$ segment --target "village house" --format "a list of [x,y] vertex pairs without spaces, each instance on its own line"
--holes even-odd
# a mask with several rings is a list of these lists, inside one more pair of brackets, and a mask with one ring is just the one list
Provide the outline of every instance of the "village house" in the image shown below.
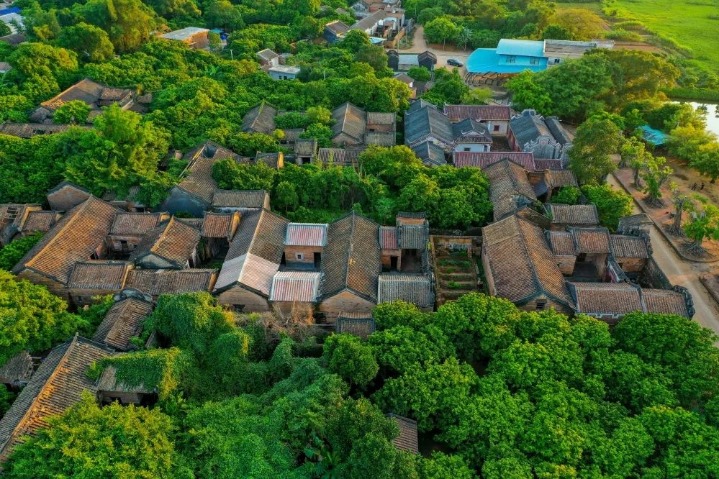
[[281,56],[276,53],[272,50],[268,49],[264,49],[256,53],[259,62],[262,67],[268,69],[280,65]]
[[109,253],[116,259],[127,259],[132,252],[138,247],[147,234],[161,224],[169,220],[170,216],[165,213],[147,213],[125,212],[118,212],[115,216],[106,240]]
[[336,319],[335,324],[335,331],[339,334],[350,334],[365,339],[376,330],[376,325],[374,319],[371,315],[351,312],[341,312]]
[[395,9],[389,10],[382,9],[371,13],[350,26],[349,30],[358,30],[363,31],[371,38],[387,38],[397,33],[404,24],[404,11]]
[[201,259],[205,260],[212,259],[224,259],[229,249],[229,245],[237,231],[241,218],[241,214],[237,211],[229,213],[216,213],[210,212],[206,213],[202,223],[201,233],[200,231],[201,241],[199,244],[200,251],[199,252]]
[[301,165],[310,163],[317,154],[318,148],[318,140],[314,139],[298,139],[294,144],[294,156],[295,164]]
[[51,189],[47,194],[47,200],[51,210],[61,212],[65,212],[86,201],[92,195],[89,191],[79,186],[67,181],[63,181]]
[[455,167],[472,167],[484,169],[494,164],[504,160],[508,160],[521,166],[527,171],[535,171],[536,169],[533,153],[529,152],[504,152],[500,151],[480,152],[472,152],[456,151],[452,153],[452,162]]
[[499,105],[445,105],[443,111],[452,123],[470,119],[486,124],[492,136],[506,137],[508,133],[509,122],[512,116],[512,111],[509,106]]
[[385,273],[379,275],[378,284],[377,303],[400,301],[404,301],[416,305],[420,310],[430,312],[434,310],[435,301],[434,288],[433,282],[431,278],[422,274]]
[[[430,141],[425,141],[414,145],[416,146],[410,147],[417,157],[422,160],[423,164],[430,167],[435,166],[442,166],[447,164],[446,155],[445,150],[440,146]],[[453,153],[455,156],[457,153]]]
[[27,384],[31,377],[34,371],[34,360],[28,351],[22,351],[6,361],[0,369],[0,385],[4,385],[13,391],[19,390]]
[[315,160],[323,165],[328,165],[347,166],[357,168],[358,166],[358,157],[364,150],[364,146],[348,148],[319,148]]
[[41,210],[41,205],[19,204],[0,204],[0,247],[9,244],[22,230],[30,214]]
[[178,41],[183,43],[189,47],[195,49],[205,49],[209,48],[209,36],[210,30],[205,28],[195,27],[187,27],[182,29],[173,31],[161,35],[159,37],[167,40]]
[[94,333],[92,340],[118,351],[128,351],[136,348],[131,339],[141,334],[143,321],[153,310],[152,296],[133,291],[124,290],[113,297],[115,301]]
[[135,269],[130,271],[125,285],[125,289],[134,289],[151,296],[154,301],[162,294],[179,294],[199,292],[212,292],[217,280],[218,274],[216,269],[193,268],[180,270],[165,270]]
[[0,421],[0,462],[4,462],[18,443],[22,442],[24,436],[36,434],[41,428],[46,427],[48,418],[61,414],[81,400],[83,392],[97,393],[95,382],[86,375],[90,366],[96,362],[111,356],[113,352],[108,348],[76,335],[73,339],[54,348],[43,361]]
[[417,95],[417,88],[415,85],[415,80],[404,72],[399,72],[394,75],[395,79],[407,85],[411,92],[410,99],[415,99]]
[[345,36],[350,29],[351,28],[340,20],[335,20],[326,24],[324,28],[323,34],[323,38],[330,44],[334,44],[339,42],[344,39]]
[[288,267],[296,269],[320,269],[324,249],[327,245],[327,238],[328,224],[291,223],[287,224],[284,246],[283,261]]
[[123,288],[129,273],[133,268],[133,263],[124,261],[97,260],[77,262],[74,266],[67,284],[67,288],[70,299],[77,307],[93,304],[96,297],[115,293]]
[[490,199],[493,205],[494,220],[498,221],[512,214],[523,207],[534,204],[537,200],[536,194],[530,182],[524,169],[519,165],[508,160],[504,160],[486,167],[484,171],[490,181]]
[[268,73],[271,78],[275,80],[293,80],[297,78],[301,71],[300,67],[288,65],[276,65],[268,68]]
[[305,318],[312,318],[315,305],[318,302],[321,273],[308,271],[280,271],[275,274],[272,279],[272,284],[270,292],[269,301],[276,312],[283,315],[290,315],[301,316]]
[[599,225],[599,218],[597,209],[594,204],[580,205],[552,204],[545,204],[546,212],[550,219],[551,223],[551,229],[555,231],[564,231],[570,226],[576,226],[591,227]]
[[525,110],[520,114],[515,116],[509,121],[508,140],[511,148],[515,151],[533,152],[535,160],[556,160],[548,163],[541,169],[563,169],[569,160],[567,155],[573,140],[573,135],[564,128],[556,117],[545,118],[539,115],[533,110]]
[[270,210],[270,195],[264,190],[216,190],[212,200],[212,209],[217,212],[222,212],[226,213],[233,212],[239,212],[242,214],[246,212],[256,211],[264,209]]
[[242,131],[246,133],[261,133],[269,135],[272,135],[276,129],[275,121],[278,111],[275,107],[264,101],[254,107],[246,113],[243,119]]
[[332,141],[334,145],[341,147],[347,147],[367,145],[392,146],[396,144],[396,117],[394,113],[383,113],[367,112],[351,103],[347,102],[332,111],[332,115],[334,122],[332,126]]
[[134,262],[138,268],[149,269],[183,269],[193,267],[200,263],[197,250],[200,239],[200,232],[195,228],[171,216],[171,218],[148,232],[140,243],[130,254],[130,261]]
[[427,51],[420,53],[400,53],[396,50],[387,50],[388,62],[388,66],[396,72],[407,71],[414,67],[421,67],[425,68],[431,72],[433,71],[437,62],[437,58],[435,54],[429,51]]

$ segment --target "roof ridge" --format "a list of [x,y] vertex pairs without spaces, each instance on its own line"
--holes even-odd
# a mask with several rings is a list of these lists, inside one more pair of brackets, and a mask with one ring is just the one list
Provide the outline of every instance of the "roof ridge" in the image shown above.
[[527,244],[526,238],[523,229],[521,228],[520,221],[525,221],[516,215],[510,217],[514,219],[518,228],[518,232],[521,238],[520,244],[524,251],[531,264],[532,279],[535,287],[539,289],[546,294],[545,288],[539,279],[536,269],[534,258],[530,249]]

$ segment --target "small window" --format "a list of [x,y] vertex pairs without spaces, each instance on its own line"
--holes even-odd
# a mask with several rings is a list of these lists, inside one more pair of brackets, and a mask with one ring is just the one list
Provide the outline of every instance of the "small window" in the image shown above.
[[531,58],[530,60],[530,64],[532,65],[536,65],[539,64],[539,59],[537,58]]
[[516,63],[516,57],[514,56],[507,56],[507,63],[512,63],[510,64]]
[[471,150],[471,148],[469,147],[465,147],[463,150],[463,151],[468,152],[472,151]]
[[296,259],[299,260],[304,260],[304,254],[302,253],[296,253]]
[[493,131],[497,132],[498,131],[500,130],[500,126],[498,125],[494,125],[493,127]]
[[544,310],[546,307],[546,300],[538,300],[536,304],[536,310],[539,311]]

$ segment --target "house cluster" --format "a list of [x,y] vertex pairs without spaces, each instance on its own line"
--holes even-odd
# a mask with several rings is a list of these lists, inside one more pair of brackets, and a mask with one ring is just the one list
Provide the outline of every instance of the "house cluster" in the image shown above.
[[301,70],[299,67],[286,64],[286,60],[291,55],[287,54],[279,54],[270,49],[264,49],[256,53],[256,56],[263,70],[267,72],[270,76],[272,78],[276,80],[289,80],[296,79]]
[[405,25],[405,11],[401,7],[401,0],[361,0],[352,6],[353,14],[357,20],[354,24],[349,25],[339,20],[335,20],[326,24],[323,33],[323,38],[330,44],[336,43],[344,39],[348,32],[354,30],[363,31],[369,36],[372,43],[382,45],[386,41],[395,37]]
[[495,105],[445,105],[442,111],[424,100],[416,100],[407,111],[404,120],[405,144],[414,150],[417,155],[428,166],[445,165],[450,160],[457,167],[473,166],[483,168],[505,159],[510,159],[520,164],[529,171],[540,171],[548,169],[560,170],[566,167],[568,160],[567,154],[573,141],[573,135],[567,131],[556,117],[545,118],[530,109],[514,115],[509,106]]
[[[490,294],[508,299],[524,310],[542,310],[550,307],[567,314],[584,314],[613,323],[632,311],[674,314],[690,317],[694,314],[691,297],[686,289],[672,285],[653,260],[648,231],[649,221],[642,215],[623,219],[616,235],[600,225],[595,205],[564,205],[551,203],[552,191],[558,187],[576,183],[569,171],[528,172],[520,165],[509,160],[503,160],[484,169],[490,181],[490,194],[494,207],[494,223],[482,229],[482,262]],[[540,209],[541,200],[547,201]]]

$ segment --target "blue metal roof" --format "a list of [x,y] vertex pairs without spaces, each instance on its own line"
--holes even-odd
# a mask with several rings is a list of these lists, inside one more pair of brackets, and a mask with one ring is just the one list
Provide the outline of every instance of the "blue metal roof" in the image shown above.
[[541,71],[546,69],[546,63],[534,65],[518,64],[508,64],[504,63],[500,64],[500,55],[498,55],[497,49],[484,49],[476,49],[468,58],[466,64],[467,72],[477,74],[491,73],[508,74],[513,74],[520,73],[526,70],[535,71]]
[[544,57],[544,41],[501,39],[496,50],[499,55],[509,55],[535,57]]

